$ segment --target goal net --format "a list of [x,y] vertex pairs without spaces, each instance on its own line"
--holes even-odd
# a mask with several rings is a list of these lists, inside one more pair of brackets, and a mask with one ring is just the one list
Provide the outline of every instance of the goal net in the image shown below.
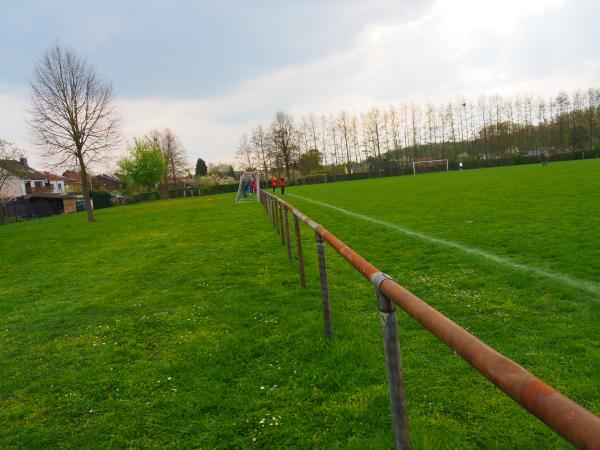
[[448,171],[448,159],[439,159],[441,160],[417,161],[412,163],[413,167],[413,174],[428,172]]
[[260,188],[260,172],[243,172],[240,177],[239,185],[236,197],[236,203],[247,201],[253,201],[257,200],[257,193]]
[[301,180],[302,185],[311,184],[323,183],[327,183],[327,176],[324,174],[316,174],[312,175],[307,175],[302,177]]

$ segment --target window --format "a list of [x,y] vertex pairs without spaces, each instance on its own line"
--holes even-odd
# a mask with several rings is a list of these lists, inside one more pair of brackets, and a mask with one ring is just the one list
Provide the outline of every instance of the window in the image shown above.
[[34,184],[35,182],[35,187],[42,187],[43,185],[44,184],[40,181],[35,181]]
[[62,189],[62,185],[59,181],[58,186],[58,191],[61,191]]

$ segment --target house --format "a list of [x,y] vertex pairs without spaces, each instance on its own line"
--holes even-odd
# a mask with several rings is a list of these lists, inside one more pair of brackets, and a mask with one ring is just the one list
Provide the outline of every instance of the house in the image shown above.
[[85,210],[85,206],[83,196],[79,194],[38,193],[19,197],[8,202],[6,206],[6,215],[9,217],[15,217],[16,221],[27,219],[32,219],[46,217],[53,215],[67,214]]
[[55,175],[49,172],[44,172],[47,178],[47,182],[52,188],[52,192],[59,193],[82,192],[82,184],[80,180],[64,176]]
[[[75,180],[81,184],[81,176],[79,171],[72,170],[68,170],[64,172],[63,172],[62,176],[70,179]],[[89,189],[91,190],[93,189],[92,182],[92,177],[89,173],[87,174],[89,185]],[[82,190],[83,189],[78,190],[81,192]]]
[[102,189],[110,192],[117,191],[122,188],[122,184],[119,179],[109,175],[101,174],[94,177],[94,184],[97,189]]
[[0,160],[0,173],[8,173],[9,177],[1,187],[0,197],[7,201],[4,214],[8,216],[14,216],[17,220],[44,217],[52,215],[81,211],[85,209],[83,195],[76,193],[81,191],[81,181],[67,177],[55,175],[48,172],[42,173],[28,166],[26,157],[19,160]]
[[1,195],[5,198],[14,198],[35,193],[43,193],[52,192],[52,189],[48,182],[46,175],[28,166],[27,158],[20,158],[20,161],[12,160],[0,160],[0,171],[5,171],[10,175],[3,187]]

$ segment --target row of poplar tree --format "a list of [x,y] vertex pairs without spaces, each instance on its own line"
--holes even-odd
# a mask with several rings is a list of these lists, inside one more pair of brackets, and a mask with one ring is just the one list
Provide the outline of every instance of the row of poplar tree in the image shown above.
[[596,151],[600,146],[600,89],[591,88],[569,94],[562,92],[550,98],[519,95],[510,98],[499,96],[482,96],[475,100],[463,98],[443,104],[411,104],[391,105],[386,108],[374,107],[367,111],[356,113],[341,112],[336,115],[311,115],[297,119],[285,112],[277,112],[271,124],[267,126],[259,124],[247,135],[242,135],[235,154],[243,170],[261,170],[268,173],[298,172],[302,175],[312,173],[351,172],[383,169],[395,166],[408,166],[414,161],[444,159],[452,161],[497,160],[545,152],[551,154],[587,150]]

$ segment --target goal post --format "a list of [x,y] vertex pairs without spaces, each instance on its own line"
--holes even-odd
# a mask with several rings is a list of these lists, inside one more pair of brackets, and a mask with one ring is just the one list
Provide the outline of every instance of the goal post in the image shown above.
[[258,197],[260,188],[260,172],[244,172],[240,175],[240,179],[236,197],[236,203],[247,201],[256,201]]
[[447,171],[449,170],[448,159],[440,159],[436,160],[415,161],[412,163],[413,169],[413,174],[429,172]]
[[306,175],[301,177],[301,184],[303,185],[312,184],[323,183],[327,183],[327,178],[326,174],[315,174],[311,175]]

